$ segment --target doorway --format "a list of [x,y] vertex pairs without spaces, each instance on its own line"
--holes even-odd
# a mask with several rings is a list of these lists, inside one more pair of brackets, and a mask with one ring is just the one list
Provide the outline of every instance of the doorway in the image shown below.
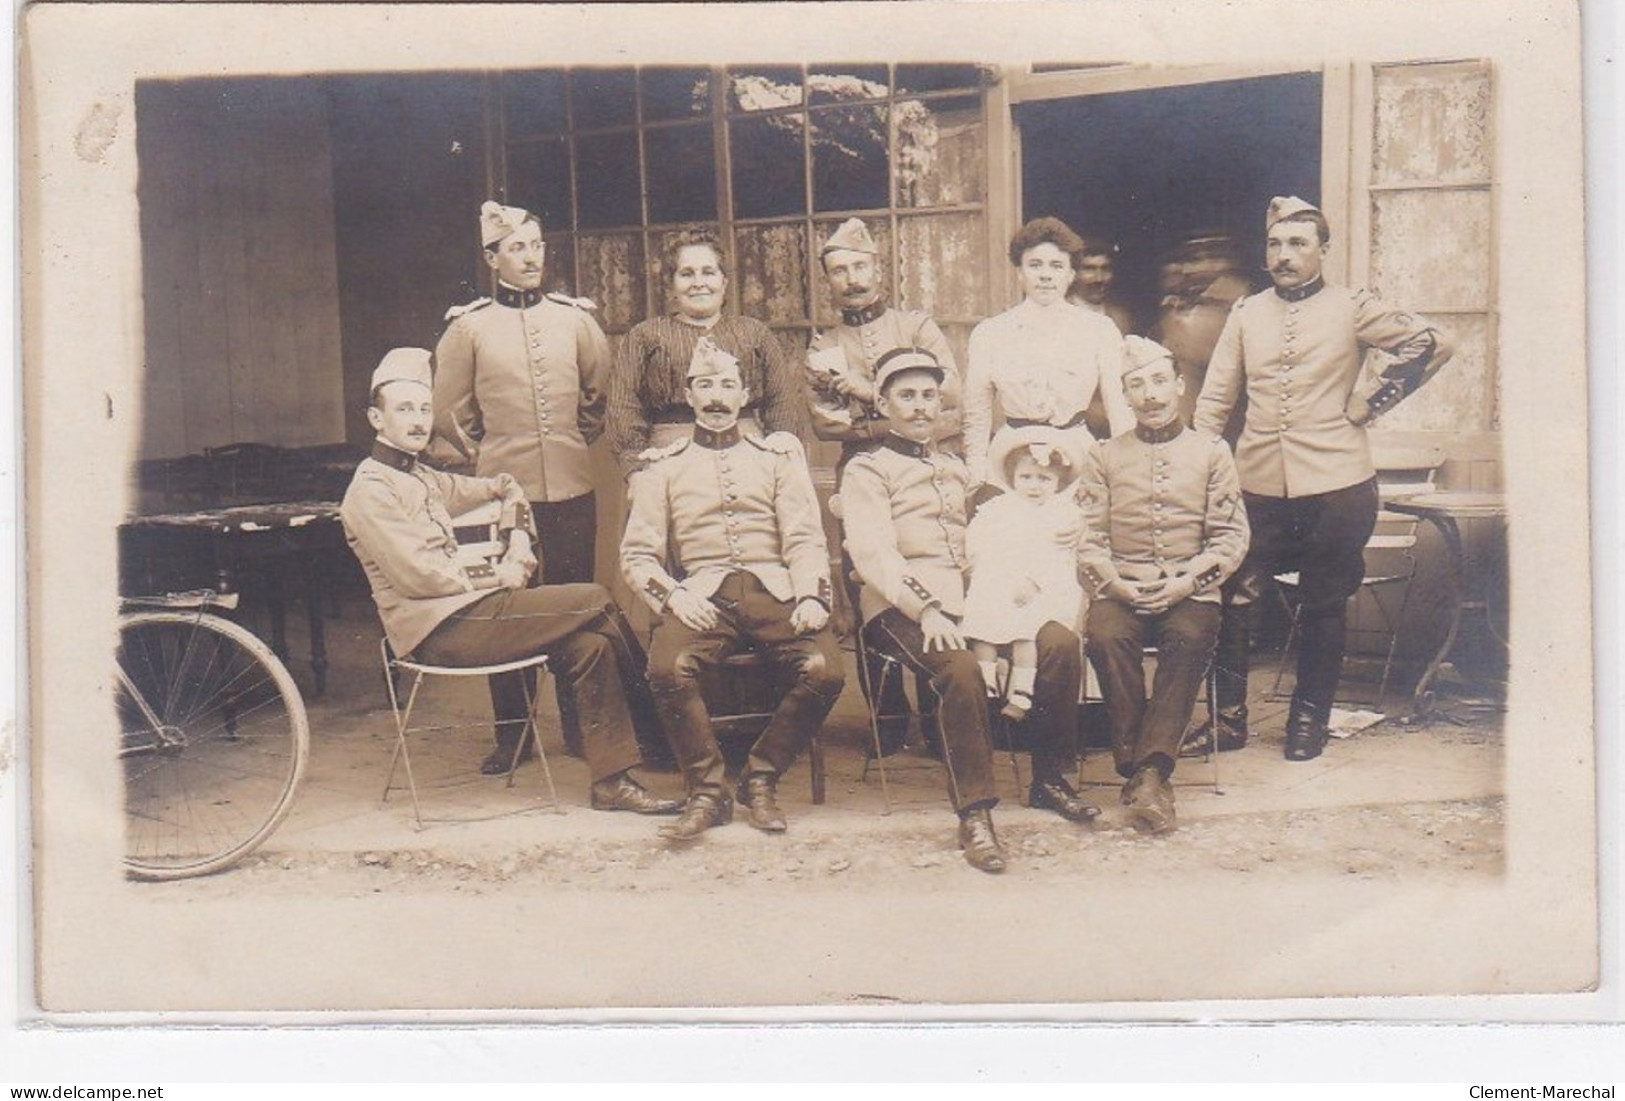
[[1197,251],[1217,252],[1255,287],[1262,286],[1263,216],[1272,195],[1295,195],[1320,203],[1322,186],[1322,75],[1317,71],[1072,96],[1017,103],[1012,110],[1019,130],[1022,220],[1053,214],[1082,234],[1118,245],[1114,294],[1132,315],[1135,332],[1152,332],[1167,293],[1164,267],[1173,258],[1190,255],[1192,242],[1205,242]]

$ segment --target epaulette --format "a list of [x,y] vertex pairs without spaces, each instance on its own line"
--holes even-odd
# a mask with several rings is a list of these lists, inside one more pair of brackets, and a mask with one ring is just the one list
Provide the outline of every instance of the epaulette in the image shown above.
[[596,304],[588,297],[573,297],[562,292],[549,292],[545,296],[549,301],[587,311],[597,310]]
[[692,440],[688,437],[680,437],[667,446],[659,448],[651,447],[640,452],[637,457],[638,461],[646,463],[652,463],[679,453],[687,447]]
[[452,306],[444,313],[444,320],[449,322],[468,313],[473,312],[491,304],[493,300],[491,298],[482,296],[466,304]]
[[761,450],[784,455],[799,455],[803,453],[802,443],[793,433],[778,430],[764,437],[746,435],[744,438]]

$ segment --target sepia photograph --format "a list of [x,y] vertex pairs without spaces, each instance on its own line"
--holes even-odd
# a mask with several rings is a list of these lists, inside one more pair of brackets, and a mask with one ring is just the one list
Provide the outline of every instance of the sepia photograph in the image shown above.
[[1601,944],[1587,471],[1586,239],[1578,5],[1557,2],[1321,3],[1292,4],[36,5],[19,24],[28,723],[19,733],[26,1016],[48,1022],[845,1022],[1600,1018]]

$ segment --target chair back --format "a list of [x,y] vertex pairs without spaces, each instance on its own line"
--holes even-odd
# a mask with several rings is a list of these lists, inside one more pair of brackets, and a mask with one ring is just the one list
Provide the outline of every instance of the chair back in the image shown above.
[[501,557],[507,549],[500,535],[500,525],[502,504],[501,500],[492,500],[453,518],[454,535],[458,544],[458,561],[465,566],[487,564]]
[[1414,567],[1414,550],[1418,536],[1419,518],[1389,510],[1384,506],[1394,499],[1429,492],[1434,489],[1438,470],[1445,458],[1444,449],[1437,445],[1407,445],[1387,444],[1374,441],[1373,458],[1378,485],[1380,507],[1373,533],[1366,545],[1366,575],[1368,580],[1389,577],[1409,576]]

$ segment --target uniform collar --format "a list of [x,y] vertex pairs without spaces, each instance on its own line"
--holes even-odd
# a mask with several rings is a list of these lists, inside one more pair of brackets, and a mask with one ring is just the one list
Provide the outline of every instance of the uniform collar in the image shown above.
[[417,456],[399,449],[381,439],[375,439],[370,455],[374,460],[404,473],[410,473],[417,465]]
[[1313,281],[1294,288],[1275,288],[1276,295],[1287,302],[1298,302],[1308,298],[1322,290],[1326,286],[1323,277],[1318,277]]
[[889,432],[882,442],[882,446],[903,455],[918,459],[926,459],[932,454],[929,444],[913,441],[894,432]]
[[741,437],[737,423],[722,432],[716,432],[708,429],[696,423],[692,442],[699,446],[715,450],[721,450],[731,447],[739,442]]
[[525,309],[539,304],[545,296],[541,289],[521,289],[499,282],[495,294],[495,300],[501,305],[518,309]]
[[1159,444],[1169,442],[1179,437],[1184,431],[1186,427],[1181,419],[1177,417],[1163,428],[1150,428],[1142,424],[1137,423],[1133,431],[1140,440],[1149,444]]
[[888,305],[882,296],[868,306],[858,309],[841,309],[842,324],[852,327],[857,327],[874,322],[886,313]]

